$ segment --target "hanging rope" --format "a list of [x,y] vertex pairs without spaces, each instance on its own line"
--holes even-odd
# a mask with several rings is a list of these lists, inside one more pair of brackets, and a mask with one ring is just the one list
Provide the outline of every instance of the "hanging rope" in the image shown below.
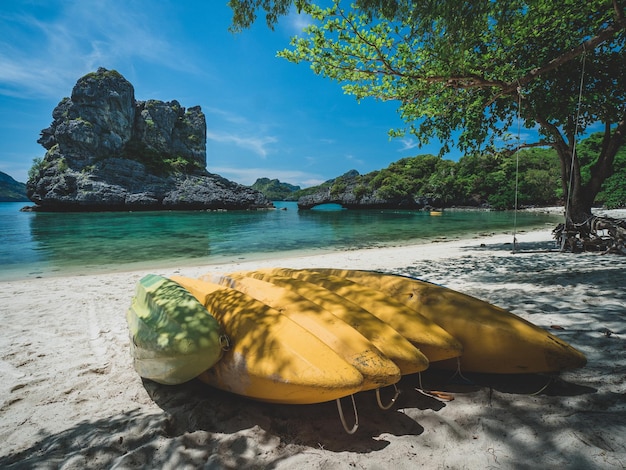
[[516,251],[517,245],[517,240],[516,236],[517,232],[517,222],[518,200],[519,174],[519,151],[521,147],[521,103],[522,97],[521,86],[517,86],[518,100],[518,114],[517,118],[518,126],[518,145],[515,153],[516,153],[515,193],[514,206],[514,217],[513,240],[513,253],[517,252]]
[[567,229],[571,224],[569,223],[570,217],[570,205],[572,188],[573,182],[574,164],[576,157],[577,141],[580,118],[580,113],[584,81],[586,60],[586,51],[584,51],[582,55],[582,60],[581,73],[578,98],[575,131],[573,141],[572,157],[571,162],[569,179],[567,191],[567,196],[565,210],[565,219],[564,232],[565,232],[561,238],[561,251],[563,251],[567,237]]

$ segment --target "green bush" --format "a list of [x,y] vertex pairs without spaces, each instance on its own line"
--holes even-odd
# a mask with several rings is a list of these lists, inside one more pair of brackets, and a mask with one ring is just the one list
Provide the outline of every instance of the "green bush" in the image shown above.
[[40,173],[44,168],[45,165],[43,159],[39,157],[37,157],[33,159],[33,163],[31,167],[28,171],[28,181],[33,180],[37,177],[38,177]]

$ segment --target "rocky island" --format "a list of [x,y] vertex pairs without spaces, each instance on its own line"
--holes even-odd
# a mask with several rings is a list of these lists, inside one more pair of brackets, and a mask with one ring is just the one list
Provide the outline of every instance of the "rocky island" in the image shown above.
[[372,184],[371,179],[379,172],[374,172],[367,175],[361,175],[355,170],[351,170],[337,178],[330,180],[315,188],[311,188],[308,193],[299,197],[297,201],[299,209],[304,210],[323,204],[338,204],[347,209],[412,209],[417,210],[429,207],[434,204],[441,204],[441,202],[431,197],[399,193],[393,194],[386,194]]
[[206,119],[199,105],[185,109],[176,101],[165,102],[157,100],[135,101],[133,85],[115,70],[100,69],[79,79],[74,87],[70,98],[65,98],[54,108],[52,125],[42,131],[38,141],[47,151],[43,159],[37,162],[31,170],[27,188],[27,197],[36,204],[35,210],[64,211],[142,210],[252,209],[272,207],[272,203],[260,192],[206,171]]

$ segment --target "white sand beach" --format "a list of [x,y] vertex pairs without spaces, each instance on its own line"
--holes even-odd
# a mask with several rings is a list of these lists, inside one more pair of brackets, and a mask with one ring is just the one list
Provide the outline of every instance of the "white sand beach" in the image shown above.
[[178,386],[165,386],[142,380],[132,367],[125,313],[143,272],[44,278],[0,283],[0,315],[3,330],[0,340],[0,468],[77,469],[91,468],[244,469],[248,468],[299,469],[446,469],[525,468],[612,469],[626,466],[626,256],[559,253],[556,249],[549,229],[517,234],[517,251],[512,253],[512,234],[485,234],[479,238],[401,247],[369,249],[302,257],[152,271],[156,274],[191,276],[273,266],[369,269],[410,275],[464,292],[510,310],[566,340],[587,355],[588,366],[558,376],[455,376],[447,371],[422,373],[422,388],[449,392],[455,399],[443,402],[420,392],[418,376],[407,376],[399,384],[402,394],[390,411],[379,410],[373,391],[356,395],[360,426],[354,436],[344,433],[334,402],[303,406],[272,405],[249,400],[213,389],[196,381]]

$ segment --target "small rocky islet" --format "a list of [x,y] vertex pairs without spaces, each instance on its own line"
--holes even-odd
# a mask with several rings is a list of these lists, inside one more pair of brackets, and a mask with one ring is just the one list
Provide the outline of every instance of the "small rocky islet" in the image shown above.
[[185,109],[177,100],[166,102],[155,100],[139,101],[135,99],[133,85],[117,71],[100,68],[95,72],[85,75],[78,80],[69,98],[63,98],[54,110],[52,124],[42,131],[38,142],[47,150],[45,156],[33,167],[26,189],[27,197],[37,205],[32,210],[63,211],[148,210],[203,210],[272,208],[272,203],[260,192],[206,171],[206,119],[199,105]]

